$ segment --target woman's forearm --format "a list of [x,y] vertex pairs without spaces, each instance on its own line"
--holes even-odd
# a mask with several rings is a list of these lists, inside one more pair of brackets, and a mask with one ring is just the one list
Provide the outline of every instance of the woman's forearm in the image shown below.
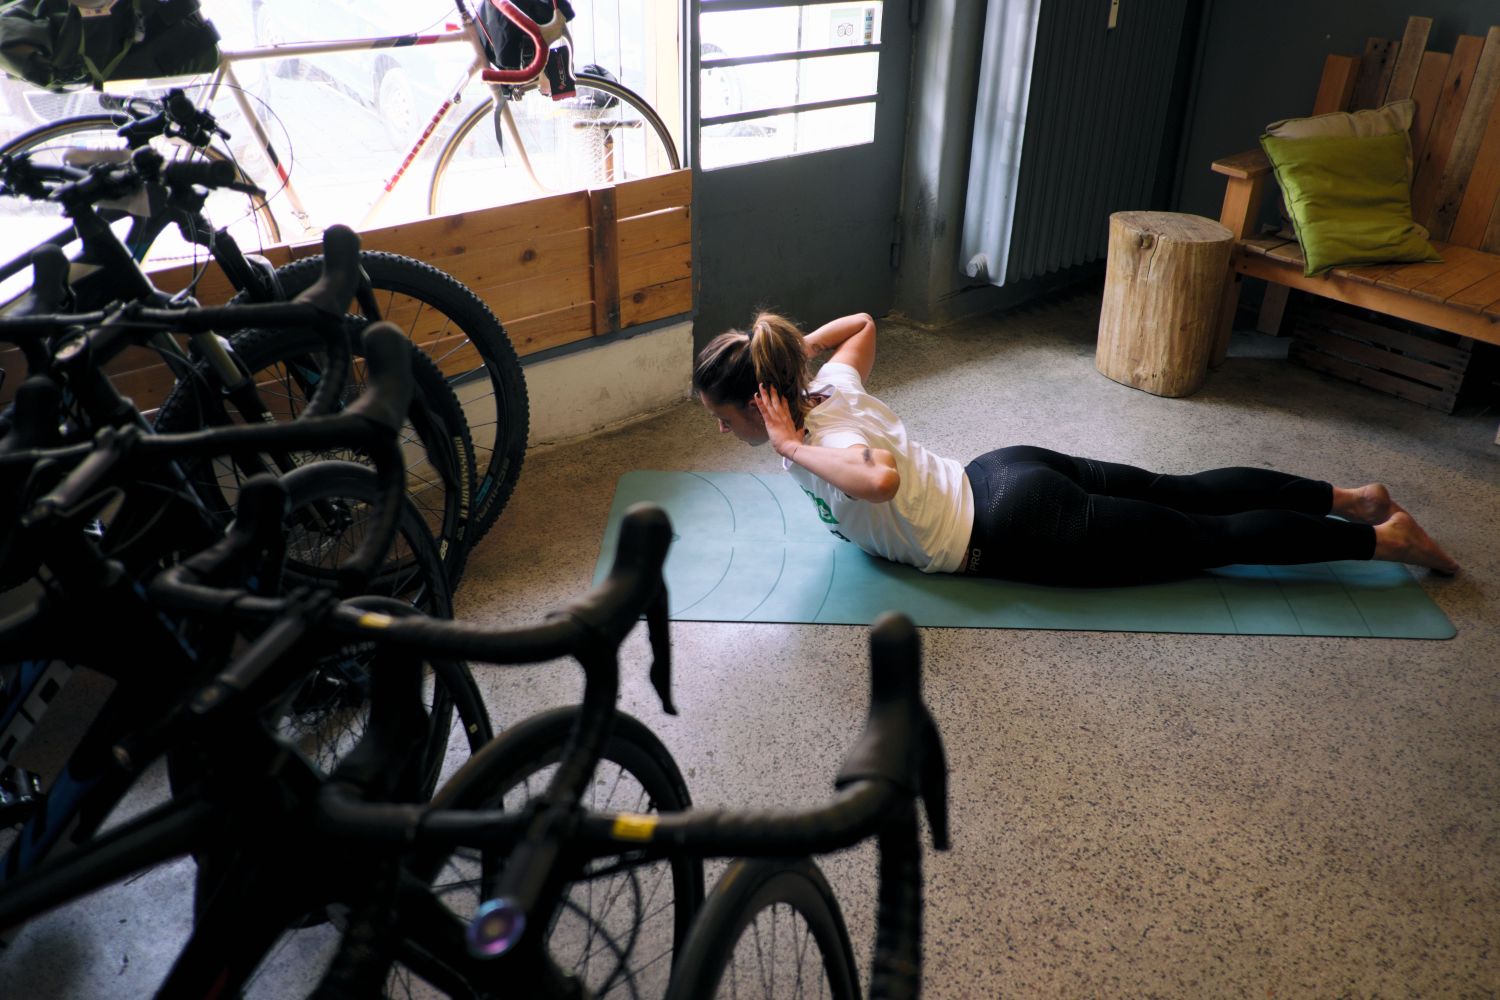
[[835,349],[855,335],[867,329],[873,329],[874,323],[873,319],[868,313],[859,313],[838,318],[822,325],[807,335],[805,340],[819,352]]
[[841,490],[849,496],[870,502],[887,502],[895,497],[900,485],[900,478],[892,452],[860,445],[847,448],[832,448],[796,442],[790,442],[776,449],[779,454]]

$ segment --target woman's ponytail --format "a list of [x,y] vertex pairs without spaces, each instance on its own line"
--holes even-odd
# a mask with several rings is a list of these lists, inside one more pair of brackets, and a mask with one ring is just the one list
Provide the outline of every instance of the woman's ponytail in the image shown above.
[[757,383],[773,386],[788,404],[794,424],[801,428],[808,405],[806,397],[808,385],[804,336],[800,329],[788,319],[775,313],[761,312],[755,317],[749,337],[749,349]]
[[803,335],[799,328],[785,317],[763,311],[755,317],[749,332],[729,331],[714,338],[699,354],[693,376],[693,391],[715,403],[726,403],[739,407],[747,406],[761,384],[774,387],[787,402],[795,425],[800,428],[808,406],[806,395],[808,380]]

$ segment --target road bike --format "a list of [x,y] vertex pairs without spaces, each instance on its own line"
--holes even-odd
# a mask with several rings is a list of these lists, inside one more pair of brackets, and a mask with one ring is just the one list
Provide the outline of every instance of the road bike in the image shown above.
[[[524,67],[493,67],[488,36],[464,0],[455,0],[458,25],[444,32],[320,42],[297,42],[222,52],[218,67],[196,97],[207,108],[225,91],[234,101],[253,153],[237,159],[221,137],[205,148],[189,142],[195,155],[235,160],[247,179],[273,194],[272,201],[253,200],[230,215],[216,211],[220,218],[248,217],[251,229],[238,231],[242,242],[254,246],[254,234],[273,244],[298,233],[284,231],[270,204],[283,197],[298,228],[304,235],[318,232],[312,211],[294,183],[291,159],[273,142],[265,109],[259,110],[236,74],[236,65],[418,46],[468,45],[473,57],[386,177],[375,200],[355,229],[366,230],[380,215],[390,197],[477,79],[487,86],[490,93],[465,114],[440,145],[427,183],[426,208],[433,215],[473,210],[515,200],[516,192],[554,192],[611,184],[679,169],[681,162],[669,129],[648,101],[598,67],[573,68],[566,21],[556,9],[550,22],[541,25],[507,0],[486,0],[531,41],[532,57]],[[103,113],[65,118],[26,132],[0,147],[0,153],[43,152],[60,157],[81,146],[117,145],[116,131],[143,107],[139,99],[105,98],[111,103]],[[168,134],[156,140],[181,150],[185,136]]]

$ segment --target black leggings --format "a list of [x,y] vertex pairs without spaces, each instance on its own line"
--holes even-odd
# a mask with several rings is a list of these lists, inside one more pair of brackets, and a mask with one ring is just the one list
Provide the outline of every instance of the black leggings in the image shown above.
[[1177,578],[1207,568],[1237,563],[1284,564],[1372,558],[1375,546],[1374,528],[1330,518],[1332,485],[1260,468],[1225,468],[1188,475],[1160,475],[1126,465],[1077,458],[1038,447],[1014,445],[976,458],[966,469],[976,503],[967,574],[1066,585],[1107,585]]

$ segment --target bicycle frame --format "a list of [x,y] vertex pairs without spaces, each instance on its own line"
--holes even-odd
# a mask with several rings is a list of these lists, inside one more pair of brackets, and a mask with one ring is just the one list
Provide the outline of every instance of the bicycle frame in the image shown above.
[[[321,42],[284,43],[266,47],[222,52],[219,64],[207,87],[207,102],[215,100],[221,87],[227,84],[258,145],[282,183],[294,216],[308,235],[318,231],[292,181],[287,166],[278,155],[263,122],[255,112],[234,72],[235,63],[426,45],[469,44],[474,59],[447,92],[451,95],[445,98],[386,181],[379,196],[355,228],[362,231],[374,222],[399,182],[476,77],[483,78],[492,91],[506,131],[528,176],[541,188],[504,94],[504,86],[529,87],[541,80],[548,47],[560,40],[572,41],[561,18],[533,33],[525,23],[517,22],[537,43],[537,57],[531,66],[513,71],[492,69],[478,23],[463,4],[456,5],[462,23],[458,29],[430,35],[413,34]],[[502,0],[501,11],[523,18],[511,4]]]

